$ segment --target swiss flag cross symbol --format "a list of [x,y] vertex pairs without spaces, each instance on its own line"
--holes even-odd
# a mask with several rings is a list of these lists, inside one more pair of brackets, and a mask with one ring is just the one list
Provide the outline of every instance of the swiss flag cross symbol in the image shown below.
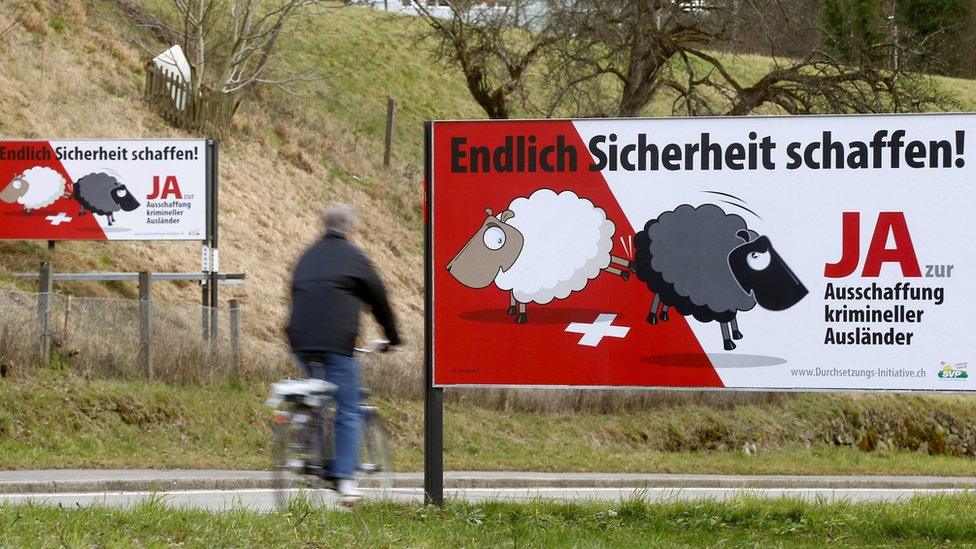
[[579,344],[592,347],[599,345],[603,338],[608,337],[625,338],[630,329],[629,327],[613,326],[612,322],[618,316],[615,314],[600,314],[593,323],[583,323],[575,322],[571,323],[566,327],[565,331],[583,334],[583,337],[579,340]]

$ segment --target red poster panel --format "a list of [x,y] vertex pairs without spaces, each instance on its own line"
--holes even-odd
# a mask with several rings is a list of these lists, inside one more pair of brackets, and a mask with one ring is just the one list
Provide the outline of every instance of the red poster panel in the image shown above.
[[[503,123],[465,122],[434,124],[432,201],[434,316],[434,368],[436,385],[627,386],[721,387],[721,382],[682,316],[676,315],[654,327],[646,322],[650,300],[646,287],[636,280],[626,265],[633,257],[633,230],[600,172],[586,171],[585,147],[570,121],[539,121]],[[513,168],[511,173],[473,172],[471,149],[485,146]],[[575,170],[570,170],[569,159],[557,155],[571,146],[576,151]],[[544,171],[539,162],[563,163],[563,171]],[[463,159],[452,169],[452,149],[468,151]],[[539,159],[528,152],[552,151]]]

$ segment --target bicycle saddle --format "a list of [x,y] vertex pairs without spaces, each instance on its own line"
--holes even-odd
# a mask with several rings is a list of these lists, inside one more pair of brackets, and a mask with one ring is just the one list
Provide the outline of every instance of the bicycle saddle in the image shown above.
[[310,379],[292,380],[283,380],[271,385],[271,392],[266,404],[273,407],[277,406],[282,400],[292,400],[301,399],[305,397],[320,397],[332,395],[336,389],[336,385],[320,379],[308,378]]

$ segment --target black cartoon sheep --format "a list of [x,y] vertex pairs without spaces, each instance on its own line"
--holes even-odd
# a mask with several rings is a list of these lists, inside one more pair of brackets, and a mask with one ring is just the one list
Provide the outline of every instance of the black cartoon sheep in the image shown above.
[[[647,321],[652,324],[667,320],[669,307],[673,307],[684,316],[692,315],[700,322],[720,322],[725,351],[735,349],[734,339],[742,339],[736,319],[737,312],[751,310],[757,303],[764,308],[775,311],[785,310],[795,304],[807,294],[807,290],[772,247],[768,238],[748,229],[746,223],[740,216],[726,213],[716,205],[706,204],[696,208],[689,205],[682,205],[647,222],[643,230],[634,237],[635,258],[631,266],[639,279],[645,282],[654,295]],[[657,310],[664,304],[659,316]]]
[[125,186],[112,176],[104,173],[92,173],[81,178],[74,184],[74,196],[81,206],[80,216],[89,211],[107,218],[109,227],[115,222],[114,213],[121,210],[126,211],[133,211],[141,205],[132,195]]

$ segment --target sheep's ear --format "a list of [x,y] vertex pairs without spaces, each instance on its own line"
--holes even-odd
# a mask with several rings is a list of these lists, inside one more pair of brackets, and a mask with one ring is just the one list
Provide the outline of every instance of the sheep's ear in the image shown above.
[[485,212],[489,217],[492,216],[493,216],[493,212],[491,208],[487,208],[486,207]]
[[737,231],[736,236],[740,238],[746,242],[750,242],[751,240],[751,235],[750,231],[746,230],[741,230]]
[[509,219],[513,218],[516,215],[510,210],[505,210],[499,214],[498,218],[500,221],[505,222]]

